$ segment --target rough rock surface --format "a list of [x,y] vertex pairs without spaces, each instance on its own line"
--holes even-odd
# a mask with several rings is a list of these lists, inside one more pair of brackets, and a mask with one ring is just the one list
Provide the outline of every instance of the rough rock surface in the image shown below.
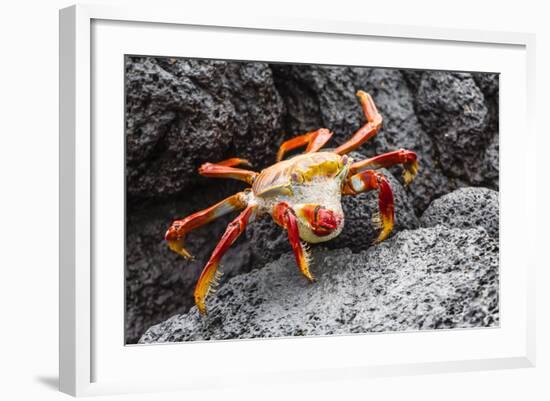
[[237,155],[248,159],[258,166],[273,160],[276,150],[274,145],[280,136],[283,107],[282,100],[274,86],[270,66],[264,63],[236,63],[221,61],[176,59],[147,57],[126,57],[126,127],[127,149],[127,190],[130,197],[146,198],[167,196],[177,194],[198,182],[197,167],[204,162],[221,160]]
[[490,116],[488,106],[482,91],[477,85],[471,74],[459,73],[436,72],[429,74],[423,74],[418,90],[416,101],[417,116],[435,144],[438,156],[439,164],[448,176],[461,178],[469,182],[478,182],[481,177],[473,177],[472,171],[477,173],[483,165],[479,162],[484,159],[484,151],[488,146],[494,134],[489,128]]
[[203,319],[194,306],[187,314],[177,315],[149,329],[139,343],[265,337],[339,334],[391,331],[495,326],[499,324],[498,273],[498,243],[483,228],[461,229],[441,226],[403,231],[389,240],[356,254],[347,249],[314,251],[315,261],[313,269],[318,281],[311,285],[300,275],[291,255],[286,255],[260,269],[232,278],[208,301],[209,314]]
[[[466,74],[351,67],[334,67],[140,57],[127,57],[126,62],[127,213],[126,313],[127,343],[135,343],[147,328],[177,313],[186,312],[193,304],[192,290],[203,266],[232,216],[227,216],[187,236],[188,247],[197,258],[191,263],[168,250],[162,238],[170,222],[210,205],[242,189],[245,183],[200,177],[196,170],[204,161],[216,161],[235,156],[248,158],[256,171],[273,163],[277,148],[284,139],[324,126],[336,132],[328,147],[343,143],[365,122],[355,92],[362,88],[372,94],[384,119],[384,126],[370,143],[358,149],[361,158],[403,147],[416,151],[420,160],[420,171],[415,181],[405,189],[401,184],[401,167],[394,167],[387,173],[395,191],[397,220],[394,235],[403,229],[414,229],[420,224],[418,219],[433,200],[463,186],[482,186],[498,190],[498,74]],[[270,219],[254,222],[224,257],[224,281],[291,253],[286,236]],[[333,249],[348,248],[358,252],[370,246],[377,231],[371,217],[376,209],[376,193],[369,193],[356,197],[345,197],[343,203],[347,223],[341,236],[324,245]],[[440,153],[453,151],[464,155],[472,148],[467,136],[477,136],[471,140],[479,145],[474,163],[463,163],[459,157]],[[451,110],[454,119],[474,128],[465,131],[445,116]],[[460,134],[455,141],[438,132],[439,128]]]
[[421,222],[424,227],[430,227],[438,225],[444,225],[450,227],[460,228],[483,227],[490,235],[498,240],[499,236],[499,205],[498,192],[490,189],[484,188],[467,187],[461,188],[438,199],[434,200],[421,217]]

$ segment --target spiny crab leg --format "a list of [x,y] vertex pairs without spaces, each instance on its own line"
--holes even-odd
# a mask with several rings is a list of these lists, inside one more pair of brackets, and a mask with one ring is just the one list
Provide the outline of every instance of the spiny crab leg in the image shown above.
[[363,91],[358,91],[356,95],[358,96],[365,116],[367,120],[367,123],[357,130],[350,140],[349,140],[335,149],[334,152],[341,155],[346,154],[354,150],[373,137],[374,137],[382,125],[382,116],[380,115],[372,98],[369,94]]
[[196,285],[194,293],[195,302],[200,313],[206,315],[206,298],[210,292],[214,292],[217,285],[220,274],[218,272],[219,262],[225,253],[233,243],[245,229],[250,218],[256,211],[258,205],[248,205],[241,213],[241,214],[230,223],[203,270]]
[[306,149],[305,153],[310,153],[315,152],[322,148],[327,141],[332,137],[333,133],[326,128],[322,128],[315,131],[310,132],[285,141],[280,147],[277,154],[277,161],[281,161],[283,158],[286,152],[305,145],[308,145]]
[[289,241],[293,250],[298,267],[304,276],[311,282],[315,281],[315,280],[309,269],[309,255],[300,240],[297,217],[293,209],[289,205],[284,202],[280,202],[273,208],[273,217],[275,222],[287,230]]
[[405,149],[398,150],[386,153],[364,160],[353,163],[350,168],[350,174],[354,174],[369,168],[375,169],[388,167],[399,164],[402,164],[404,168],[403,177],[406,185],[410,184],[418,172],[418,165],[416,153]]
[[394,223],[394,200],[393,193],[388,181],[382,174],[372,170],[365,170],[348,178],[345,184],[342,193],[349,195],[353,195],[372,190],[378,190],[379,222],[381,229],[378,237],[374,242],[380,242],[387,238],[393,229]]
[[192,256],[184,247],[184,240],[185,236],[188,232],[228,213],[244,209],[247,205],[247,192],[243,191],[233,195],[210,207],[201,211],[195,213],[183,219],[175,220],[166,232],[165,237],[171,250],[186,258],[192,258]]

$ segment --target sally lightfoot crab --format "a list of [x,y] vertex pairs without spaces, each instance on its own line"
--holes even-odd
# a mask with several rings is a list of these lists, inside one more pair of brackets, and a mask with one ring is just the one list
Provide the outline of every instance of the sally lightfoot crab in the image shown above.
[[[182,219],[174,221],[165,234],[170,249],[187,258],[193,257],[184,247],[184,237],[190,231],[230,212],[241,211],[239,215],[230,223],[203,270],[197,283],[194,293],[195,303],[202,314],[206,313],[206,297],[214,292],[220,276],[219,265],[222,256],[245,229],[248,223],[265,214],[270,214],[275,222],[286,230],[300,271],[310,281],[315,281],[310,269],[310,258],[307,244],[327,241],[339,235],[344,225],[344,216],[341,204],[341,195],[353,195],[372,190],[378,191],[378,199],[380,232],[375,242],[382,241],[388,237],[394,225],[394,198],[389,182],[377,169],[400,164],[404,167],[403,177],[406,185],[413,180],[418,170],[417,155],[412,151],[401,149],[356,162],[346,155],[374,136],[382,125],[382,118],[369,94],[359,90],[358,96],[367,121],[347,142],[330,151],[320,151],[333,134],[326,127],[299,136],[282,143],[277,154],[277,163],[259,172],[236,167],[244,165],[251,166],[246,159],[233,158],[217,163],[205,163],[199,169],[199,174],[210,177],[237,179],[248,183],[251,187],[231,196],[212,206]],[[305,152],[284,161],[283,156],[287,151],[307,145]]]

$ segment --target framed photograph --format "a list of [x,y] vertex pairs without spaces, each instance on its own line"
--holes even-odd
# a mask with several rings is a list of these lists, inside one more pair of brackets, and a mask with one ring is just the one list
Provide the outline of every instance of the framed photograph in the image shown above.
[[528,34],[378,25],[348,22],[195,15],[138,8],[116,9],[103,6],[74,6],[60,11],[60,390],[74,395],[196,389],[245,384],[250,380],[265,383],[451,371],[529,367],[535,364],[533,246],[520,232],[533,232],[536,213],[526,189],[534,186],[535,140],[533,129],[534,37]]

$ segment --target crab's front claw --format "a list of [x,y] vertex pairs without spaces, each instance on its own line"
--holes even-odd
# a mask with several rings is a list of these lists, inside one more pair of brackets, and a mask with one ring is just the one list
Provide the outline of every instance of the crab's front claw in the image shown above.
[[304,204],[296,207],[295,211],[296,215],[307,221],[313,232],[316,235],[320,237],[329,235],[340,227],[343,220],[342,216],[329,209],[317,204]]
[[305,243],[300,240],[300,237],[296,213],[286,202],[280,202],[273,208],[272,215],[275,222],[287,230],[288,238],[292,248],[298,266],[301,272],[310,282],[314,282],[316,280],[310,271],[309,266],[311,258],[309,251]]
[[393,192],[389,183],[384,175],[373,170],[365,170],[349,177],[344,186],[343,193],[347,195],[355,195],[372,190],[378,190],[378,213],[373,220],[380,229],[380,233],[374,242],[377,243],[386,239],[391,233],[393,229],[395,221],[394,210],[394,201]]
[[395,220],[394,213],[394,199],[392,190],[387,180],[381,174],[378,178],[379,197],[378,201],[379,211],[378,221],[377,222],[381,230],[375,242],[376,243],[383,241],[390,235],[393,229]]
[[184,239],[185,238],[182,238],[178,240],[168,240],[168,245],[171,250],[177,253],[187,259],[194,260],[194,256],[188,251],[183,247]]
[[404,158],[405,160],[403,164],[404,171],[403,172],[403,178],[405,185],[409,185],[413,181],[416,176],[418,172],[419,166],[416,153],[411,151],[402,151],[405,153]]
[[175,252],[187,259],[194,259],[193,255],[188,251],[184,247],[184,235],[181,234],[181,225],[178,220],[169,227],[166,233],[164,238],[167,242],[170,249]]

